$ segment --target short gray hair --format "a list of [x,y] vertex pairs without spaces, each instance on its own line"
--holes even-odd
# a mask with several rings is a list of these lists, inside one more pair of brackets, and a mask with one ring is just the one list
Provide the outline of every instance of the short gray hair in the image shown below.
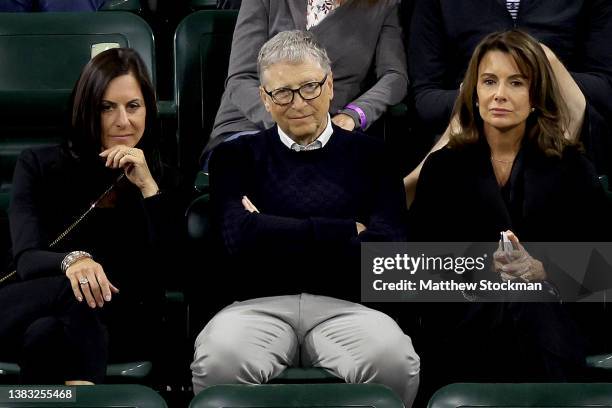
[[295,30],[281,32],[270,39],[263,45],[259,53],[257,63],[257,68],[260,81],[261,82],[263,72],[272,65],[281,62],[285,62],[293,64],[302,63],[311,60],[316,63],[328,74],[331,72],[331,63],[329,58],[325,49],[318,44],[314,36],[309,31]]

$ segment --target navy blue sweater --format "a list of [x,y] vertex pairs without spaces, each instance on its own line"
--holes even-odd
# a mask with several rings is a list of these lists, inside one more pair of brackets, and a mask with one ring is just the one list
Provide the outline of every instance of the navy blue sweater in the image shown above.
[[[211,157],[210,175],[213,223],[233,271],[237,273],[232,282],[240,282],[235,288],[243,298],[306,292],[358,299],[359,289],[359,243],[365,241],[400,241],[405,239],[404,222],[405,200],[401,174],[392,170],[385,159],[382,143],[363,134],[348,132],[336,127],[330,140],[322,149],[295,153],[280,142],[276,127],[257,134],[245,136],[219,146]],[[240,199],[246,195],[261,213],[250,213],[244,209]],[[357,235],[356,222],[364,224],[368,229]]]

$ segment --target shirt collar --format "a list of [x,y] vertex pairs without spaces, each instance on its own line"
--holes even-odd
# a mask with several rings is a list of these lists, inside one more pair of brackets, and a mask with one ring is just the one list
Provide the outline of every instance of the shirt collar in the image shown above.
[[327,119],[327,123],[326,127],[322,133],[320,134],[318,138],[306,146],[302,146],[292,140],[281,128],[277,126],[278,133],[280,138],[281,142],[290,149],[296,151],[302,151],[315,150],[324,147],[330,139],[333,132],[330,116],[328,112]]

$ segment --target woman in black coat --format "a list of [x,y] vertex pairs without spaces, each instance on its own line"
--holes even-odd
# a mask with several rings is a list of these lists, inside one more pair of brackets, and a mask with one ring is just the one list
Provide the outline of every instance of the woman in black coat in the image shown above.
[[[555,281],[542,259],[528,252],[519,241],[610,241],[610,214],[605,196],[592,166],[577,146],[563,136],[568,130],[567,110],[544,51],[538,42],[523,32],[513,30],[489,35],[477,47],[470,62],[453,112],[459,119],[461,131],[451,133],[449,145],[430,155],[423,167],[417,186],[415,201],[410,209],[409,233],[412,241],[498,242],[501,232],[507,232],[515,249],[512,256],[496,251],[489,280],[534,282]],[[575,377],[583,367],[586,348],[584,334],[550,292],[541,294],[549,303],[522,303],[520,298],[501,303],[475,303],[447,308],[442,305],[425,305],[425,326],[430,330],[432,365],[441,369],[434,374],[448,382],[493,380],[500,381],[564,381]]]
[[[162,264],[159,255],[166,250],[163,242],[172,240],[171,212],[168,197],[160,187],[172,186],[172,178],[160,163],[155,132],[156,106],[154,90],[142,59],[132,49],[111,49],[96,56],[85,67],[73,91],[72,130],[65,145],[23,150],[15,169],[9,216],[15,264],[20,281],[3,287],[0,293],[0,340],[2,357],[17,353],[22,371],[22,381],[33,383],[98,383],[103,381],[109,352],[114,359],[137,359],[150,357],[151,332],[159,319],[156,309],[160,293]],[[64,237],[50,248],[50,243],[80,217],[88,208],[92,210]]]

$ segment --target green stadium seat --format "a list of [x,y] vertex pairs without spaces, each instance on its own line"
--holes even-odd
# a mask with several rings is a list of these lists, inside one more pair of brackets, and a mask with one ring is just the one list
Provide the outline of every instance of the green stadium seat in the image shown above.
[[176,29],[174,45],[175,87],[175,98],[177,109],[178,164],[183,173],[188,177],[194,177],[198,169],[199,156],[208,140],[224,88],[231,47],[232,37],[237,17],[237,10],[205,10],[193,13],[184,18]]
[[75,394],[75,401],[50,402],[36,401],[31,400],[23,401],[13,400],[7,403],[5,399],[0,403],[1,407],[14,408],[22,407],[35,408],[41,407],[90,408],[118,407],[125,408],[167,408],[167,404],[161,396],[153,390],[144,386],[138,385],[121,385],[105,385],[83,386],[73,387]]
[[546,408],[612,407],[612,384],[608,383],[527,383],[505,384],[462,383],[448,385],[438,390],[429,401],[428,408],[466,408],[470,407],[489,408],[520,408],[525,407]]
[[[135,48],[141,54],[154,79],[155,75],[153,34],[147,23],[135,14],[126,12],[82,13],[60,13],[0,13],[0,53],[2,60],[0,67],[0,194],[9,194],[15,160],[23,148],[57,143],[64,136],[67,123],[68,103],[71,91],[83,67],[90,58],[93,44],[116,43],[120,46]],[[1,199],[5,204],[8,199]]]
[[358,408],[362,407],[375,408],[403,408],[403,403],[390,389],[382,385],[376,384],[285,384],[281,385],[219,385],[208,388],[198,394],[191,402],[190,408],[245,408],[249,407],[266,408],[314,407],[337,408],[345,407]]

